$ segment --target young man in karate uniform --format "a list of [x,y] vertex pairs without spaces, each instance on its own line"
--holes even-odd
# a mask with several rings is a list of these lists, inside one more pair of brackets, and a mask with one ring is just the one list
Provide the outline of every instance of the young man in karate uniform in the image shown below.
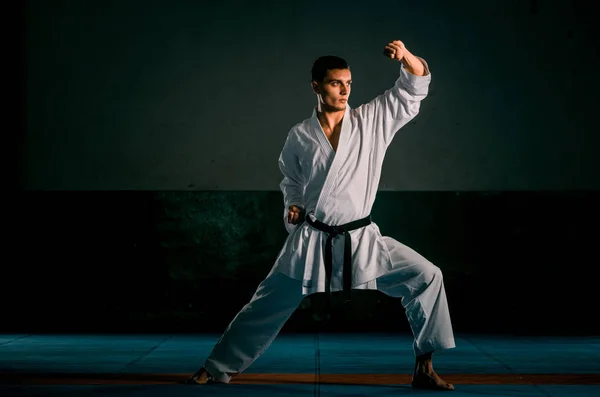
[[427,95],[431,77],[426,61],[410,53],[401,41],[393,41],[384,47],[384,54],[400,64],[400,74],[394,86],[368,103],[351,110],[348,104],[352,81],[349,67],[343,59],[332,56],[320,57],[313,65],[312,88],[318,99],[312,117],[294,126],[289,132],[279,159],[279,167],[284,177],[280,185],[284,199],[284,223],[289,234],[270,273],[258,287],[250,302],[236,315],[212,350],[203,367],[187,381],[193,384],[204,384],[210,382],[228,383],[233,375],[243,372],[266,350],[305,296],[317,292],[343,291],[348,300],[352,289],[377,289],[392,297],[400,297],[414,336],[413,348],[416,357],[412,387],[441,390],[454,390],[453,385],[446,383],[432,369],[432,355],[434,351],[453,348],[455,344],[441,270],[412,249],[389,237],[382,236],[376,224],[370,220],[370,211],[375,200],[385,153],[397,132],[418,114],[421,102]]

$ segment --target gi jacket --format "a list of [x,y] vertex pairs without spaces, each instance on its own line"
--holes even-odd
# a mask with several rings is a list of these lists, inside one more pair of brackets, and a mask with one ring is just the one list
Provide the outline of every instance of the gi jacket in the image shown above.
[[[279,158],[279,167],[284,177],[280,185],[284,200],[284,224],[289,234],[270,272],[281,272],[295,279],[302,280],[302,295],[325,291],[324,253],[327,234],[315,229],[306,222],[297,225],[287,224],[288,207],[295,204],[306,209],[306,215],[330,225],[340,225],[365,217],[370,214],[376,195],[386,150],[397,132],[418,114],[421,101],[427,96],[431,77],[427,63],[419,57],[425,66],[425,76],[410,75],[401,64],[399,76],[393,87],[369,102],[354,109],[347,105],[341,128],[337,152],[333,150],[317,118],[316,108],[311,117],[295,125],[289,132]],[[352,247],[352,287],[356,289],[376,289],[376,279],[390,271],[392,264],[389,251],[375,222],[365,227],[350,232]],[[331,291],[340,291],[342,287],[342,272],[344,236],[337,236],[333,241],[333,268]]]

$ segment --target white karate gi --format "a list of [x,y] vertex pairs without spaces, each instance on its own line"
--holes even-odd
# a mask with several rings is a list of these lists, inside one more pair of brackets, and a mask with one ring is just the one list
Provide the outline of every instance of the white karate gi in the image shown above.
[[[421,102],[427,95],[431,77],[427,63],[419,57],[425,66],[425,76],[410,75],[401,65],[400,75],[392,88],[368,103],[352,110],[347,104],[336,153],[332,147],[322,129],[314,109],[312,117],[294,126],[289,132],[279,159],[279,167],[284,177],[280,185],[284,199],[284,224],[289,234],[268,276],[259,286],[251,301],[243,307],[229,325],[205,363],[206,370],[220,382],[229,382],[231,374],[242,372],[263,353],[306,295],[325,291],[324,251],[327,234],[314,228],[306,222],[297,225],[287,224],[288,206],[293,205],[304,207],[308,216],[330,225],[340,225],[368,216],[375,200],[385,153],[397,131],[418,114]],[[410,248],[389,237],[382,236],[377,225],[373,223],[367,226],[350,232],[352,247],[352,289],[379,290],[392,297],[401,297],[415,340],[413,347],[416,355],[455,347],[441,270]],[[336,236],[333,241],[333,266],[331,291],[341,291],[344,236]]]

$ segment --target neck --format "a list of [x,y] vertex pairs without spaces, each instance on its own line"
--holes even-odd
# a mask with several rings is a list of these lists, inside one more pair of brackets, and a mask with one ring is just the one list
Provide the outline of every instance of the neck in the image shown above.
[[322,127],[326,127],[330,130],[332,130],[341,123],[343,118],[345,114],[345,110],[338,110],[332,111],[326,110],[322,108],[321,103],[317,107],[317,117]]

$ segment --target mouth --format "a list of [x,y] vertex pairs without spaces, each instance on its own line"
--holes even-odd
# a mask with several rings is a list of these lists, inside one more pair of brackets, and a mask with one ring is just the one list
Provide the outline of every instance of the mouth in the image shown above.
[[345,98],[341,98],[343,99],[339,99],[339,101],[343,102],[347,102],[347,99]]

